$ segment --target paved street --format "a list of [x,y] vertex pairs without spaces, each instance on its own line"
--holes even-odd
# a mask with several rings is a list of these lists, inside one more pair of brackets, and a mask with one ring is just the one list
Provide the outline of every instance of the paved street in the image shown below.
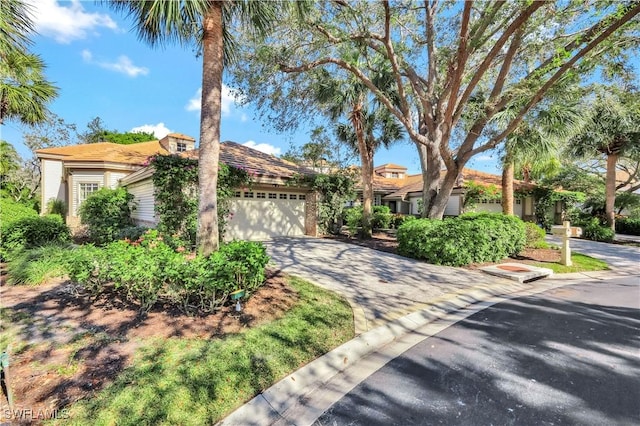
[[640,425],[640,287],[638,276],[566,286],[542,293],[496,304],[419,343],[363,381],[336,403],[316,421],[315,425],[399,425],[422,424],[471,425],[537,425],[541,424],[622,425]]

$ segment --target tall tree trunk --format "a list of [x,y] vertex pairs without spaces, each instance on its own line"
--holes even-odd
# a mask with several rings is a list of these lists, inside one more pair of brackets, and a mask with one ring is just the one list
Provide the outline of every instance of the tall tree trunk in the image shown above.
[[504,161],[502,175],[502,210],[504,215],[514,215],[514,163],[510,155],[508,153]]
[[356,138],[361,160],[361,167],[363,187],[363,202],[362,229],[360,233],[360,238],[369,239],[372,237],[371,221],[372,213],[373,189],[373,159],[367,148],[363,123],[362,104],[355,105],[350,115]]
[[419,153],[423,181],[422,202],[422,208],[421,217],[426,218],[432,218],[431,213],[432,207],[439,191],[440,181],[440,175],[441,163],[439,155],[437,155],[437,147],[431,146],[428,147],[422,143],[415,142]]
[[221,96],[223,68],[224,70],[222,4],[216,1],[211,4],[210,10],[203,20],[203,62],[199,162],[199,202],[197,244],[202,255],[207,256],[219,249],[217,190],[220,144]]
[[431,219],[441,219],[443,218],[447,203],[450,197],[451,193],[457,182],[459,174],[463,167],[456,167],[453,169],[448,169],[443,179],[440,180],[440,189],[431,206],[428,217]]
[[610,228],[615,231],[615,213],[614,209],[616,192],[616,165],[620,154],[607,154],[606,169],[605,206],[605,211],[607,223]]

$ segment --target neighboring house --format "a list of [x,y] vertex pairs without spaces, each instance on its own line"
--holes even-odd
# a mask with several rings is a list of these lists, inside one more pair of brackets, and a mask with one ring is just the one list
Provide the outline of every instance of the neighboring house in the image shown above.
[[[41,162],[42,213],[46,211],[46,204],[51,199],[62,200],[68,206],[67,222],[72,229],[80,226],[78,214],[79,207],[88,196],[102,187],[114,188],[120,185],[125,186],[135,196],[136,208],[133,214],[134,219],[139,225],[154,226],[157,222],[154,206],[153,167],[147,166],[149,157],[158,154],[178,154],[197,159],[194,139],[185,135],[173,133],[160,140],[129,145],[122,145],[109,142],[42,149],[35,152]],[[226,239],[258,240],[276,236],[317,235],[315,196],[309,188],[294,184],[293,176],[313,173],[311,171],[281,159],[233,142],[223,142],[221,146],[220,160],[227,165],[245,168],[252,174],[253,185],[249,188],[239,189],[232,201],[231,210],[233,214],[227,225]]]
[[[422,198],[423,180],[421,174],[407,175],[407,167],[393,164],[385,164],[374,168],[374,205],[387,205],[393,213],[418,215],[420,211],[420,205]],[[464,190],[464,183],[470,181],[487,186],[492,185],[501,191],[501,176],[465,168],[459,177],[446,206],[444,216],[457,216],[463,212]],[[533,197],[514,200],[514,214],[526,220],[535,221]],[[501,212],[502,208],[500,200],[481,200],[473,211]],[[533,186],[522,181],[515,181],[514,190],[529,188]],[[358,195],[358,200],[363,199],[361,190]]]

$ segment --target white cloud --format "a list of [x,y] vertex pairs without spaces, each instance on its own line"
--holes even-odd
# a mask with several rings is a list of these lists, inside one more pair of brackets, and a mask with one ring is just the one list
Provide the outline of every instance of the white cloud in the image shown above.
[[242,144],[243,145],[257,150],[271,155],[280,155],[281,149],[272,145],[265,143],[257,143],[254,141],[250,140]]
[[146,75],[149,73],[149,69],[145,67],[141,67],[134,65],[130,58],[125,55],[119,56],[116,62],[112,62],[94,61],[92,52],[86,49],[81,52],[83,60],[88,63],[97,65],[102,68],[106,69],[127,75],[130,77],[136,77],[139,75]]
[[129,132],[138,132],[153,133],[157,138],[161,139],[168,134],[174,132],[167,128],[163,122],[161,122],[157,124],[147,124],[140,126],[132,128]]
[[37,30],[40,34],[54,38],[59,43],[67,44],[74,40],[87,38],[90,34],[97,34],[97,28],[103,27],[113,30],[118,30],[117,23],[107,14],[86,11],[79,0],[72,0],[69,4],[64,6],[55,0],[29,0],[33,8],[33,19]]
[[248,121],[248,116],[244,113],[243,112],[240,118],[241,122],[245,122]]
[[[221,112],[223,116],[228,116],[231,114],[232,110],[241,100],[241,98],[232,93],[231,89],[223,83],[222,87],[221,98]],[[201,111],[201,103],[202,91],[201,87],[191,99],[190,99],[185,107],[187,111]],[[244,115],[245,119],[241,121],[246,121],[246,115],[242,114]]]
[[487,162],[492,161],[494,160],[492,156],[486,155],[481,155],[476,157],[475,156],[474,160],[482,162]]

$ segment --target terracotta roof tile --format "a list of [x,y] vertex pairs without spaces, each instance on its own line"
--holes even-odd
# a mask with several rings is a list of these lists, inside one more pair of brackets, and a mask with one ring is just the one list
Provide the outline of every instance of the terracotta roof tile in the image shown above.
[[385,169],[394,169],[407,170],[407,168],[401,165],[399,165],[391,163],[385,163],[387,164],[383,164],[374,168],[374,170]]
[[106,142],[40,149],[36,151],[36,154],[45,154],[61,156],[65,162],[90,162],[94,161],[105,162],[120,163],[132,165],[143,165],[149,156],[160,153],[165,154],[169,153],[161,146],[158,140],[127,145]]
[[[463,182],[467,182],[472,181],[478,184],[487,185],[495,185],[498,189],[502,189],[502,176],[466,168],[464,168],[462,174],[462,183],[461,183],[455,187],[461,187]],[[417,192],[422,192],[423,186],[422,175],[413,175],[418,178],[410,182],[384,197],[386,199],[405,199],[408,193]],[[530,188],[534,186],[533,184],[518,180],[514,180],[514,189],[519,189]],[[441,176],[445,175],[445,171],[441,171]]]
[[[221,143],[220,161],[228,165],[244,169],[259,176],[285,178],[290,178],[297,174],[310,175],[315,174],[314,171],[308,168],[299,166],[294,163],[231,141],[226,141]],[[198,149],[181,154],[191,158],[198,159]]]

